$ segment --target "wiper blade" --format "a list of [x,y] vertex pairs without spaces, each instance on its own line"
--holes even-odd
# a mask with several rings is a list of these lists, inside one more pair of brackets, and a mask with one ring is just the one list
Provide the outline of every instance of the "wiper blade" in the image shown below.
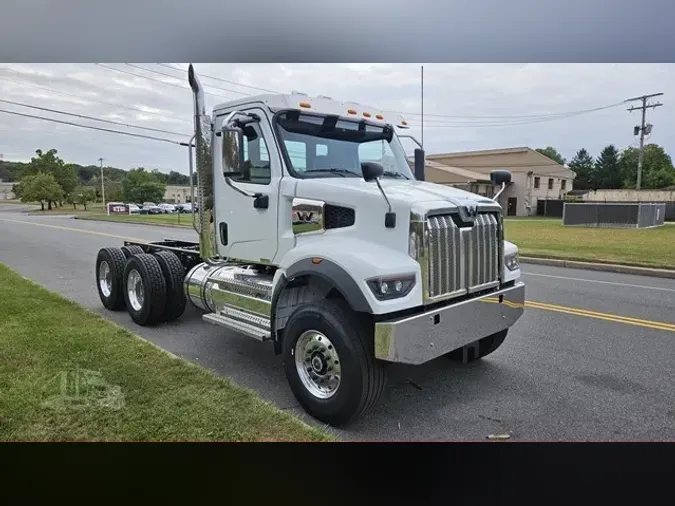
[[304,172],[307,173],[333,173],[338,174],[342,177],[346,177],[345,174],[350,174],[359,177],[362,175],[353,171],[343,168],[316,168],[314,169],[309,169]]
[[384,176],[388,176],[396,178],[402,178],[408,180],[409,178],[403,174],[396,171],[384,171],[383,174]]

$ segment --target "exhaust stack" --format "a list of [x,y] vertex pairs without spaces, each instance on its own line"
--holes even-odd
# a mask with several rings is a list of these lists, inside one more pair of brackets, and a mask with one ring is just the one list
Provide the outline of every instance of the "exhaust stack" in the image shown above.
[[211,143],[211,118],[207,115],[205,110],[204,91],[191,63],[188,70],[188,81],[193,92],[194,104],[194,124],[196,159],[197,185],[198,189],[197,194],[199,221],[199,233],[200,255],[205,261],[216,260],[217,256],[214,216],[214,202]]

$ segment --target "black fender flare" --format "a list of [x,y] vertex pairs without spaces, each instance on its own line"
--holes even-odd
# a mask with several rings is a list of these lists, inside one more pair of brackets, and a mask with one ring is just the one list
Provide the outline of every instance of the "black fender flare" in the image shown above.
[[270,326],[275,345],[278,341],[275,326],[277,302],[285,287],[295,279],[304,276],[315,276],[331,284],[343,297],[354,312],[372,313],[372,309],[366,297],[355,281],[342,267],[327,259],[323,259],[318,263],[314,263],[311,258],[300,260],[289,266],[276,284],[271,301]]

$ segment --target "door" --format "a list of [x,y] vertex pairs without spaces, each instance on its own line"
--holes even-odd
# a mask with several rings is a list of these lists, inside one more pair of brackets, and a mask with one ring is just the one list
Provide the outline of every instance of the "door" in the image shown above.
[[507,215],[510,216],[516,216],[517,212],[517,198],[515,197],[509,197],[507,203]]
[[[215,225],[219,256],[259,263],[270,263],[274,257],[277,249],[277,217],[279,182],[282,174],[280,157],[275,145],[270,123],[264,111],[256,107],[237,108],[238,111],[255,113],[261,120],[257,122],[249,122],[244,125],[244,159],[246,163],[246,169],[242,175],[230,178],[233,186],[250,194],[257,194],[263,198],[256,199],[241,193],[227,183],[223,174],[222,154],[220,151],[222,143],[216,141],[214,153],[214,189]],[[215,131],[219,132],[223,125],[223,121],[230,111],[218,112],[215,122]]]

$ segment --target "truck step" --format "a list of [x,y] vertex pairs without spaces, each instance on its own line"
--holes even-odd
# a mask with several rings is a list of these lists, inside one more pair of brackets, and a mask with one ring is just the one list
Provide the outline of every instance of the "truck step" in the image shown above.
[[269,322],[267,329],[258,325],[241,320],[225,314],[219,314],[211,313],[203,315],[203,320],[207,322],[245,335],[259,341],[266,341],[270,339],[271,333],[269,329]]

